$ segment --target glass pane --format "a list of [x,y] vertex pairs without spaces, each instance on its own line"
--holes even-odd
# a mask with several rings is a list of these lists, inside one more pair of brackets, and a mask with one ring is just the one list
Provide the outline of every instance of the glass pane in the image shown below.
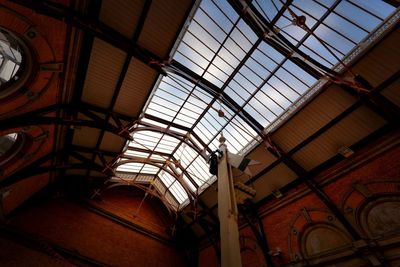
[[[158,177],[154,183],[157,189],[174,209],[180,208],[189,202],[188,190],[199,193],[215,181],[216,177],[210,175],[208,166],[200,152],[204,150],[216,150],[219,146],[219,138],[222,133],[227,140],[228,149],[235,153],[246,153],[258,140],[257,132],[253,128],[257,123],[262,126],[257,131],[269,131],[322,87],[323,80],[316,80],[309,68],[317,68],[296,51],[299,50],[308,57],[328,68],[337,70],[340,61],[345,60],[349,53],[392,13],[395,9],[382,1],[374,0],[369,1],[351,0],[336,1],[332,0],[292,0],[284,7],[281,0],[260,0],[246,1],[249,5],[247,10],[255,21],[254,27],[270,28],[272,22],[277,34],[269,36],[271,41],[262,36],[258,36],[246,22],[233,10],[228,1],[202,0],[184,33],[173,56],[171,67],[175,73],[167,73],[155,87],[148,103],[143,112],[144,116],[134,128],[149,126],[154,128],[156,132],[135,130],[132,136],[134,141],[129,142],[125,155],[138,157],[158,162],[162,168],[174,171],[171,174],[148,164],[125,164],[117,168],[127,172],[154,173]],[[298,16],[305,16],[305,27],[299,27],[294,20]],[[292,58],[297,57],[311,65],[307,69]],[[168,169],[170,162],[175,162],[176,170]],[[289,51],[289,56],[281,51]],[[286,45],[288,40],[292,45]],[[179,69],[182,64],[185,68]]]

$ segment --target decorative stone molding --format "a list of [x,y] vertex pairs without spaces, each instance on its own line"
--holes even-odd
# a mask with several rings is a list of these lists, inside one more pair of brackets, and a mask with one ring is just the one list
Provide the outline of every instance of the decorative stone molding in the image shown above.
[[330,264],[340,258],[342,262],[340,266],[363,266],[366,262],[364,259],[353,257],[355,251],[351,237],[335,216],[326,210],[302,208],[294,218],[290,228],[289,237],[289,252],[292,262],[284,266],[323,266],[323,263]]
[[31,126],[29,127],[13,129],[6,131],[0,132],[0,135],[5,135],[11,133],[17,133],[23,138],[22,143],[23,142],[21,146],[12,157],[12,158],[0,166],[0,180],[5,177],[32,161],[35,156],[41,152],[45,144],[48,140],[48,132],[46,129],[39,126]]
[[345,195],[342,200],[342,209],[345,215],[359,230],[365,239],[377,240],[394,235],[400,235],[400,182],[392,180],[382,180],[382,181],[362,183],[354,183],[352,187]]
[[56,80],[59,74],[63,69],[62,63],[56,62],[54,50],[47,38],[38,28],[35,23],[23,15],[8,7],[0,5],[0,27],[14,36],[18,39],[24,53],[24,71],[18,79],[7,84],[7,88],[3,88],[0,92],[0,117],[8,117],[13,114],[18,113],[44,94]]

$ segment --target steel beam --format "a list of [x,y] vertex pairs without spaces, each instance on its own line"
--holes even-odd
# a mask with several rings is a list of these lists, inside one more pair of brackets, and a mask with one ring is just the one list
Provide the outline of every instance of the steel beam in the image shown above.
[[351,88],[347,86],[342,85],[341,88],[347,92],[352,95],[364,104],[370,108],[389,122],[395,124],[399,124],[400,112],[400,107],[392,102],[380,93],[381,91],[400,79],[400,71],[396,71],[389,77],[383,82],[375,88],[369,83],[366,79],[359,75],[355,77],[356,81],[358,82],[369,91],[367,92],[362,92],[358,93]]
[[238,205],[240,213],[250,227],[260,246],[264,256],[266,262],[268,267],[275,267],[274,263],[270,254],[270,249],[268,244],[268,240],[264,230],[264,225],[259,215],[257,208],[251,201],[247,201],[244,205]]
[[96,150],[92,148],[76,145],[72,145],[71,147],[71,151],[74,151],[86,153],[92,153],[101,154],[101,155],[114,157],[118,155],[120,153],[111,151],[103,150],[99,150],[101,149]]
[[278,145],[271,140],[270,143],[271,147],[268,148],[269,151],[278,158],[280,158],[284,164],[290,168],[307,186],[325,205],[343,225],[350,234],[354,240],[358,240],[362,238],[361,237],[357,230],[353,227],[340,210],[334,203],[330,198],[319,186],[306,170],[301,166],[281,149]]
[[[197,196],[196,200],[197,202],[204,211],[214,222],[217,226],[219,225],[219,221],[218,217],[214,214],[200,197],[201,196]],[[185,169],[179,164],[178,168],[182,171],[181,172],[185,174],[196,188],[198,188],[197,184],[194,181],[190,173],[188,173],[186,169]]]
[[[168,121],[154,116],[149,114],[145,114],[144,117],[169,126],[172,127],[185,131],[195,138],[202,146],[206,148],[208,152],[211,152],[211,149],[209,149],[206,143],[190,128],[171,122]],[[149,125],[151,124],[141,122],[141,125],[149,126],[153,126],[154,125]],[[160,130],[161,133],[163,128],[155,126],[155,128],[161,129]]]
[[89,110],[93,112],[101,113],[105,115],[108,115],[116,117],[117,119],[121,121],[121,120],[131,122],[137,120],[137,118],[135,117],[128,116],[117,112],[111,111],[108,109],[100,107],[97,106],[86,102],[80,102],[80,106],[81,105]]
[[243,120],[248,123],[251,128],[261,136],[264,128],[257,120],[246,111],[221,88],[220,88],[215,85],[194,72],[182,64],[174,60],[172,60],[169,67],[167,67],[167,70],[176,74],[197,85],[197,86],[205,91],[216,99],[219,98],[223,104],[224,104],[228,107]]
[[[113,93],[112,98],[108,107],[109,111],[113,110],[117,100],[120,92],[127,73],[133,57],[132,51],[129,51],[126,56]],[[145,22],[147,16],[151,6],[152,0],[147,0],[144,5],[141,15],[138,21],[137,26],[132,38],[132,44],[137,42]],[[108,113],[105,117],[105,121],[109,121],[111,117],[120,129],[125,129],[122,131],[126,134],[131,135],[127,131],[128,127],[124,128],[118,117],[113,113]],[[99,149],[103,140],[105,133],[107,129],[103,128],[102,129],[97,140],[95,150]],[[96,157],[96,154],[92,154],[92,161],[94,161]],[[100,156],[100,158],[106,165],[105,159]],[[90,172],[88,169],[87,176],[89,176]],[[132,124],[134,120],[130,120],[130,124]],[[127,140],[133,140],[132,138]],[[115,161],[116,159],[112,160]]]
[[[118,128],[109,122],[93,113],[84,106],[76,106],[65,104],[56,104],[47,107],[36,110],[12,117],[8,118],[0,119],[0,130],[10,129],[15,128],[33,125],[60,125],[84,127],[96,128],[105,129],[110,132],[128,140],[133,140],[129,133],[123,130]],[[88,117],[93,120],[75,119],[70,119],[51,116],[44,116],[47,114],[58,111],[62,110],[68,113],[76,112],[80,112]]]
[[79,13],[60,4],[45,0],[38,1],[34,0],[13,0],[13,2],[31,9],[40,14],[51,17],[55,19],[60,20],[66,23],[98,38],[132,55],[155,70],[159,73],[166,75],[160,64],[164,61],[156,55],[140,46],[122,34],[98,20],[99,19],[94,19]]
[[[345,118],[355,111],[363,105],[372,106],[365,103],[370,101],[369,98],[377,97],[381,96],[380,92],[389,86],[393,83],[400,78],[400,73],[396,72],[390,77],[374,89],[367,94],[359,96],[354,90],[349,88],[343,87],[341,88],[358,99],[356,102],[334,118],[307,138],[286,153],[291,156],[321,135],[339,123]],[[380,104],[380,107],[376,107],[372,110],[383,117],[387,120],[389,124],[392,124],[396,127],[398,127],[400,114],[398,108],[393,106],[393,103],[388,103],[385,101],[386,104]],[[247,184],[253,183],[277,165],[283,161],[279,157],[277,160],[260,172],[250,179]],[[273,135],[273,132],[270,134]]]
[[[279,156],[278,157],[282,159],[282,162],[286,164],[293,172],[297,174],[299,179],[309,188],[311,192],[315,194],[324,204],[329,210],[338,220],[344,227],[348,232],[354,241],[357,241],[363,239],[359,233],[356,229],[347,219],[341,211],[332,200],[329,196],[319,185],[313,178],[314,177],[302,167],[294,160],[289,156],[276,144],[271,141],[271,145],[273,145],[269,149],[271,153],[276,155],[276,152]],[[380,262],[383,266],[387,266],[384,259],[381,254],[377,251],[366,248],[367,253],[372,252]],[[360,251],[361,255],[365,252]],[[271,150],[273,146],[275,150]]]
[[75,164],[68,164],[46,165],[47,163],[55,157],[66,154],[68,151],[65,149],[58,151],[49,153],[32,162],[24,167],[14,172],[7,176],[3,177],[0,181],[0,188],[6,187],[11,185],[17,182],[33,176],[45,173],[49,173],[55,171],[65,170],[72,169],[85,169],[90,168],[96,171],[101,172],[105,169],[100,165],[94,162],[90,162],[84,157],[75,152],[73,155],[76,158],[81,161],[81,163]]
[[[266,20],[254,6],[251,2],[242,0],[227,0],[239,15],[240,14],[244,20],[252,29],[256,33],[258,37],[263,39],[267,43],[295,64],[317,79],[323,77],[324,73],[335,76],[338,74],[310,57],[295,46],[281,34],[275,30],[275,26]],[[292,55],[297,54],[297,57]]]
[[157,155],[175,160],[173,156],[173,155],[163,152],[158,151],[154,151],[146,149],[135,147],[128,147],[127,150],[135,151],[143,153],[149,153]]
[[[88,169],[88,168],[87,164],[80,163],[78,164],[64,164],[48,166],[38,167],[27,169],[26,168],[23,172],[19,172],[15,174],[13,174],[0,181],[0,188],[6,187],[11,185],[15,183],[33,176],[51,172],[56,171],[79,169],[83,170]],[[104,168],[98,168],[94,169],[93,167],[89,167],[91,168],[95,171],[102,172]]]
[[91,160],[75,151],[70,151],[70,156],[80,161],[90,169],[93,170],[99,170],[109,176],[115,176],[115,175],[114,171],[109,169],[106,163],[106,162],[101,161],[103,165],[98,164],[93,160]]
[[131,133],[133,133],[141,131],[148,131],[155,132],[166,135],[172,137],[185,144],[195,151],[204,158],[204,155],[202,154],[202,150],[196,143],[191,140],[191,137],[189,137],[180,133],[174,131],[168,128],[152,127],[140,127],[132,130]]
[[[83,92],[87,73],[90,60],[91,52],[93,48],[94,36],[86,32],[82,32],[82,40],[78,46],[80,45],[79,52],[79,58],[77,66],[76,77],[74,84],[73,83],[74,88],[72,96],[69,100],[71,104],[76,106],[84,104],[87,106],[91,104],[86,103],[82,103],[81,99]],[[90,0],[87,5],[85,16],[92,20],[97,20],[101,11],[102,0]],[[67,127],[63,142],[64,147],[71,147],[75,133],[73,129]],[[59,160],[62,162],[68,162],[68,154],[66,154]],[[71,115],[71,117],[76,119],[78,115],[78,111],[74,111]],[[96,110],[91,107],[94,111],[99,112],[105,114],[110,111],[98,110]],[[60,176],[64,178],[65,172],[61,172]],[[72,28],[71,23],[68,27]]]

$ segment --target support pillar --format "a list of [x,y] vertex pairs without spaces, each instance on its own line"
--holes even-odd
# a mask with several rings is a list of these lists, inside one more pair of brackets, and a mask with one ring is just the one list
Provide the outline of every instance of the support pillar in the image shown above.
[[231,167],[228,163],[227,147],[225,143],[225,138],[221,135],[220,142],[220,149],[223,153],[221,158],[219,159],[218,168],[218,213],[220,224],[220,236],[221,258],[221,267],[242,267],[241,261],[239,235],[238,224],[237,225],[238,211],[235,196]]

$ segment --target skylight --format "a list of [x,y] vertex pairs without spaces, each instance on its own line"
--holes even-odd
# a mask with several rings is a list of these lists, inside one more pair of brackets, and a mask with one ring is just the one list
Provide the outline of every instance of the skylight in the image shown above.
[[[174,53],[171,68],[167,76],[160,78],[143,112],[143,116],[132,129],[133,140],[127,143],[125,152],[118,163],[117,174],[135,173],[134,180],[141,175],[154,175],[150,182],[172,209],[178,210],[187,205],[192,197],[200,193],[215,181],[216,177],[209,174],[208,168],[203,152],[216,150],[219,144],[218,139],[222,131],[227,140],[228,149],[234,153],[245,153],[259,138],[253,123],[247,120],[251,117],[266,131],[276,126],[279,121],[314,92],[321,86],[321,81],[311,73],[280,52],[265,40],[266,36],[259,36],[233,8],[227,1],[202,0]],[[394,8],[381,1],[315,1],[294,1],[287,8],[281,1],[275,0],[266,1],[254,0],[248,9],[257,20],[274,24],[275,29],[295,47],[329,69],[337,68],[338,64],[362,41],[393,12]],[[293,24],[293,14],[305,16],[308,31]],[[206,90],[210,85],[215,92]],[[225,99],[221,98],[220,94],[225,94]],[[283,12],[278,12],[283,8],[287,9]]]
[[7,32],[1,29],[0,30],[0,85],[4,84],[13,78],[16,74],[20,66],[22,60],[22,56],[17,40]]

